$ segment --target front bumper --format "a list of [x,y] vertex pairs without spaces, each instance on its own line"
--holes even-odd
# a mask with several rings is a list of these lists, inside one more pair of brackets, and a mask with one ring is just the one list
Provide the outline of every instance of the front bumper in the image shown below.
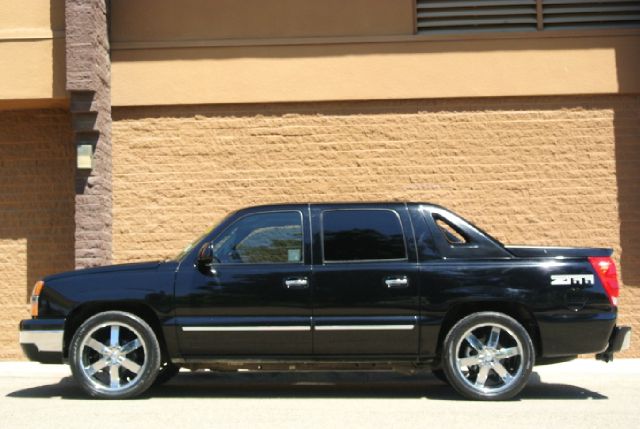
[[596,355],[596,359],[608,362],[613,360],[614,354],[628,349],[630,347],[631,339],[631,327],[623,326],[616,326],[613,330],[609,341],[607,349],[603,352]]
[[62,363],[63,357],[64,319],[29,319],[20,321],[20,344],[24,353],[29,360],[45,363]]

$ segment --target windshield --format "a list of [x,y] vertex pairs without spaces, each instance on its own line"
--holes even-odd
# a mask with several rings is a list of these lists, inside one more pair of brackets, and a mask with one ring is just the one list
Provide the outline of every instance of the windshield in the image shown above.
[[175,260],[179,261],[183,259],[194,247],[208,235],[213,232],[213,231],[218,225],[222,225],[229,219],[238,212],[232,212],[223,218],[218,224],[213,226],[183,249],[176,257]]
[[180,260],[186,256],[194,247],[194,246],[207,236],[209,234],[210,234],[215,227],[212,227],[184,248],[175,258],[175,260]]

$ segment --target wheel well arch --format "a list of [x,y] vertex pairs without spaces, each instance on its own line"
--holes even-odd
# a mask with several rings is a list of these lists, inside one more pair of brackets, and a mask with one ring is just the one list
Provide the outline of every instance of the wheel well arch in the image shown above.
[[159,342],[163,356],[167,354],[167,349],[159,318],[155,312],[149,305],[138,302],[119,302],[101,301],[99,302],[91,302],[82,304],[72,310],[66,318],[63,340],[63,357],[68,358],[69,347],[72,339],[78,328],[88,319],[96,314],[108,311],[121,311],[131,313],[143,319],[153,330]]
[[516,302],[502,301],[481,301],[479,302],[466,302],[453,305],[446,313],[440,328],[436,351],[436,356],[441,356],[444,340],[447,334],[450,330],[458,321],[467,316],[477,312],[490,311],[503,313],[513,318],[521,324],[527,331],[530,336],[534,346],[536,356],[542,356],[542,345],[539,328],[534,315],[525,305]]

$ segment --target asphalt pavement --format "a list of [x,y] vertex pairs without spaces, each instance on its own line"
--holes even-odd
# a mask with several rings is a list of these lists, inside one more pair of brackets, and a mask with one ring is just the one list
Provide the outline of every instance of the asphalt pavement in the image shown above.
[[360,373],[240,373],[182,372],[167,385],[155,388],[141,398],[123,401],[89,400],[70,376],[68,367],[60,365],[44,365],[26,362],[0,362],[0,428],[189,428],[384,428],[518,428],[523,427],[550,428],[640,428],[640,360],[617,360],[608,364],[586,359],[556,365],[536,367],[528,385],[513,401],[485,403],[462,400],[452,389],[427,373],[414,376],[374,372]]

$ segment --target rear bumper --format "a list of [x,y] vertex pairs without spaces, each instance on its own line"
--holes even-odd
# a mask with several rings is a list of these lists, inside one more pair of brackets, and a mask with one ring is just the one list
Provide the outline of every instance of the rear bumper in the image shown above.
[[600,353],[607,350],[612,333],[616,327],[617,315],[614,311],[607,313],[585,314],[578,313],[574,314],[536,315],[539,329],[542,348],[542,357],[547,358],[575,355]]
[[623,326],[616,326],[613,331],[609,340],[608,347],[605,351],[596,355],[596,359],[608,362],[613,360],[614,354],[628,349],[630,347],[631,339],[631,327]]
[[62,363],[63,357],[64,319],[47,319],[43,320],[33,319],[28,319],[20,321],[20,345],[26,357],[30,360],[45,363]]

